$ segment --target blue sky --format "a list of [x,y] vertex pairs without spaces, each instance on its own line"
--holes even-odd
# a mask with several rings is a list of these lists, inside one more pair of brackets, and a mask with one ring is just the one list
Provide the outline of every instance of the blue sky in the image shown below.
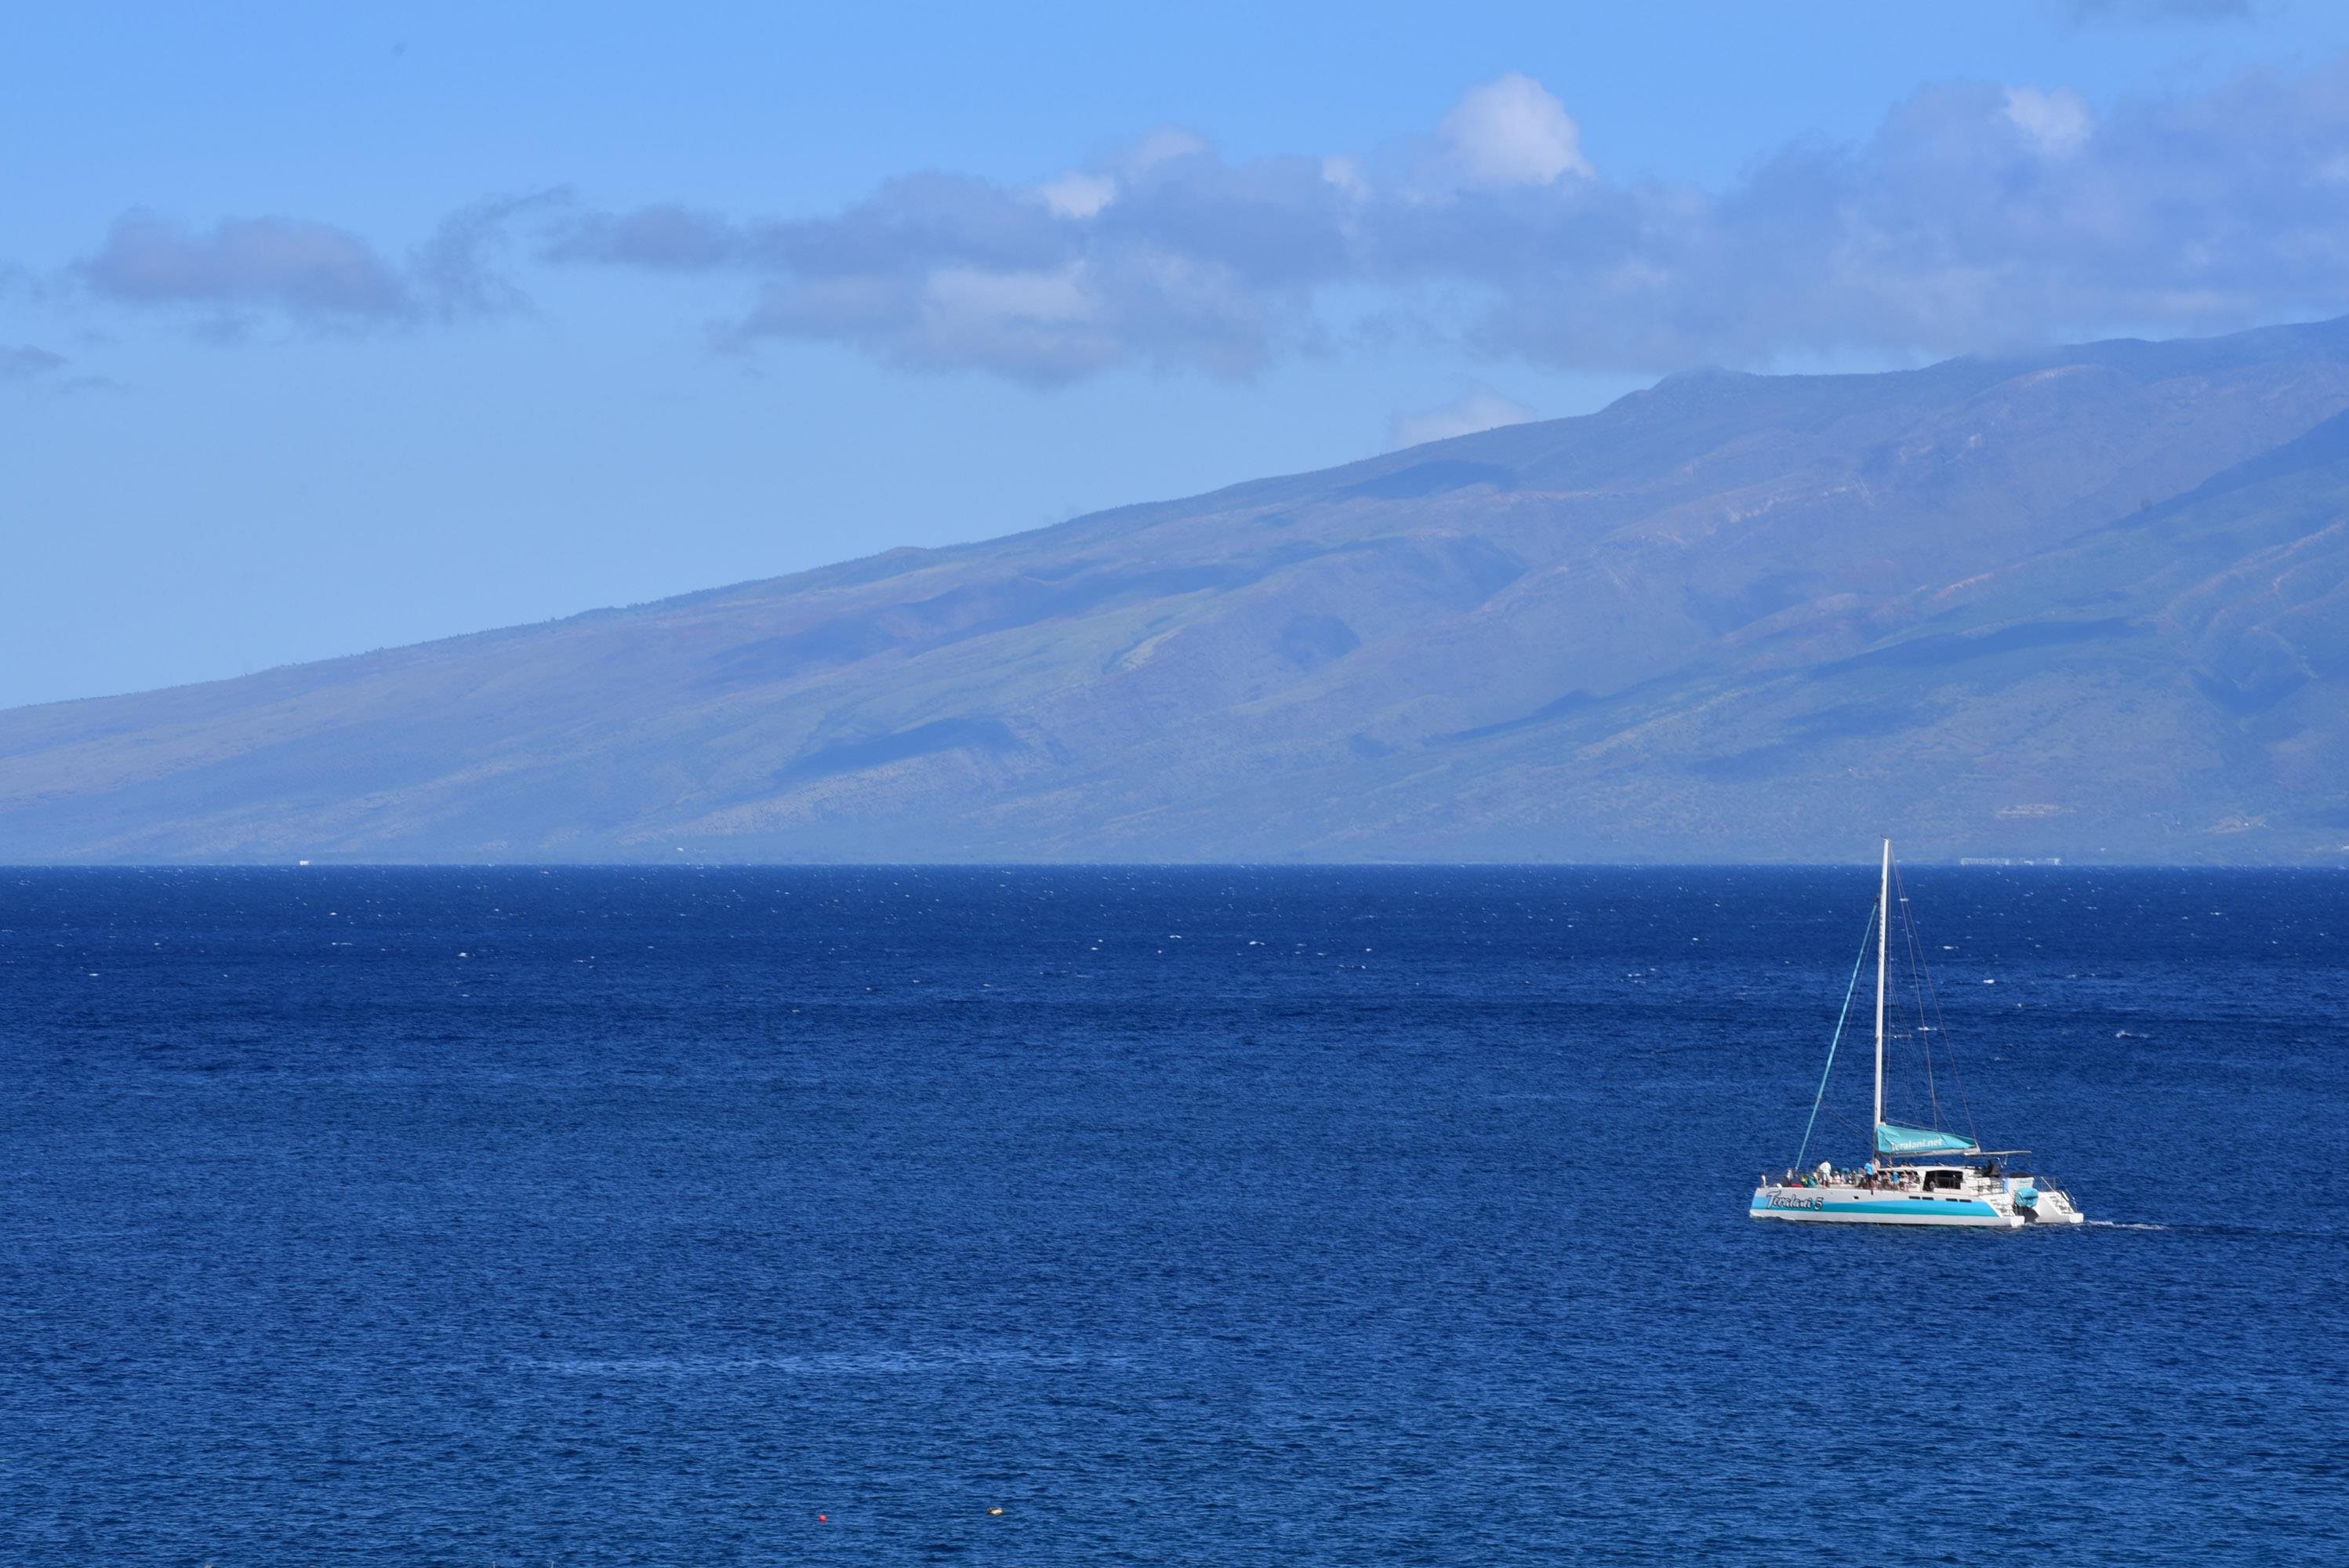
[[2115,332],[2163,335],[2349,311],[2349,11],[2282,0],[1934,5],[1041,7],[568,7],[50,6],[13,15],[0,136],[10,170],[0,222],[0,706],[140,689],[653,598],[909,544],[983,538],[1121,503],[1330,464],[1484,422],[1578,413],[1675,367],[1868,367]]

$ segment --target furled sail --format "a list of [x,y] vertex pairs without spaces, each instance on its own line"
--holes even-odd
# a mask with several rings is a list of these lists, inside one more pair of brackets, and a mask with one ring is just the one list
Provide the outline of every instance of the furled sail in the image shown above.
[[1980,1147],[1976,1140],[1951,1132],[1879,1122],[1877,1128],[1877,1150],[1879,1154],[1902,1155],[1975,1152]]

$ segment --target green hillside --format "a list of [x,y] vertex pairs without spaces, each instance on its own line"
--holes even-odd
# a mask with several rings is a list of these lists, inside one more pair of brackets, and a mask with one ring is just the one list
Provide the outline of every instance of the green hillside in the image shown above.
[[1798,860],[1848,858],[1888,831],[1913,856],[2337,863],[2349,830],[2349,323],[2189,342],[2115,344],[1868,377],[1680,376],[1586,418],[1526,425],[951,551],[915,551],[632,608],[173,690],[0,712],[0,859],[13,861],[708,860]]

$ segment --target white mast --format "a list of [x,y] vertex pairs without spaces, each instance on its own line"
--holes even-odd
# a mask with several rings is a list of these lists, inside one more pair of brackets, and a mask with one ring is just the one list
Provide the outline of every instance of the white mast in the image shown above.
[[1888,957],[1891,851],[1889,838],[1884,841],[1878,917],[1878,963],[1875,1019],[1875,1075],[1874,1125],[1870,1133],[1871,1157],[1880,1151],[1874,1146],[1878,1144],[1883,1119],[1883,1072],[1885,1033],[1885,999]]

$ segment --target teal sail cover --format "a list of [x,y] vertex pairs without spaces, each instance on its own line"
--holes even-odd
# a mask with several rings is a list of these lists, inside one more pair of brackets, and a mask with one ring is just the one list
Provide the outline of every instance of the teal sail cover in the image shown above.
[[1974,1152],[1979,1150],[1979,1144],[1973,1140],[1951,1132],[1878,1122],[1877,1130],[1877,1150],[1879,1154],[1897,1155]]

